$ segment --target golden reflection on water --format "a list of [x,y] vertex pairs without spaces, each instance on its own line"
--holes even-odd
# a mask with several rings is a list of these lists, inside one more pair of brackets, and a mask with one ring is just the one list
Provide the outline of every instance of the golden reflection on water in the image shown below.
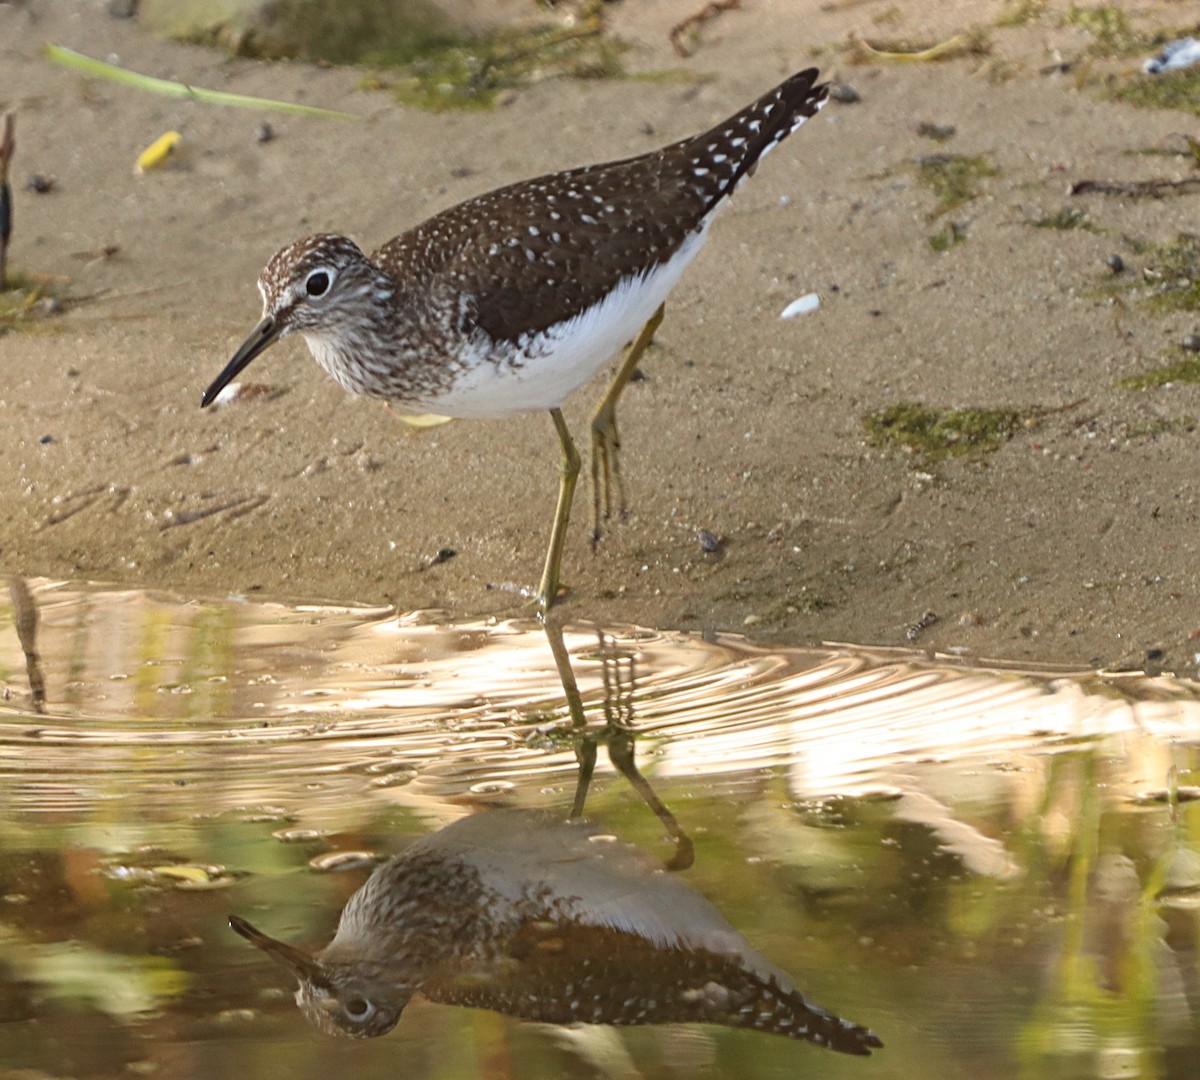
[[[886,1044],[869,1066],[883,1076],[1175,1075],[1200,1052],[1200,702],[1194,684],[1165,677],[972,666],[914,653],[841,647],[764,649],[738,638],[568,624],[560,658],[536,622],[472,623],[372,609],[177,599],[172,595],[15,581],[0,624],[0,1031],[0,1065],[96,1075],[131,1064],[121,1053],[55,1058],[48,1032],[69,1048],[81,1014],[117,1049],[133,1024],[156,1064],[177,1059],[180,1024],[234,1075],[258,1039],[297,1076],[320,1076],[339,1059],[292,1022],[276,976],[223,925],[233,910],[298,944],[327,942],[341,907],[377,861],[471,813],[501,806],[568,814],[579,769],[597,768],[589,817],[662,859],[671,821],[695,840],[696,861],[679,876],[805,990],[879,1031]],[[558,1075],[602,1034],[547,1036],[415,1002],[380,1051],[354,1050],[364,1076],[405,1054],[431,1060],[467,1030],[480,1050],[458,1072],[475,1076],[499,1046],[525,1063],[519,1075]],[[814,1065],[795,1048],[702,1029],[700,1061],[715,1076],[779,1075]],[[604,1044],[639,1074],[690,1075],[670,1028]],[[624,740],[649,783],[640,795],[675,817],[650,814],[595,746]],[[850,1075],[834,1054],[819,1058],[823,1076]]]

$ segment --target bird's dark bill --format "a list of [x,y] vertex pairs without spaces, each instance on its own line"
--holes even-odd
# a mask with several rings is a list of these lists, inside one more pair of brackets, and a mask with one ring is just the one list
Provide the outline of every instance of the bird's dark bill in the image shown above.
[[239,916],[231,915],[228,922],[232,929],[288,969],[301,980],[315,982],[323,982],[319,965],[311,956],[286,943],[270,937]]
[[211,404],[225,387],[247,366],[276,340],[283,328],[270,316],[266,316],[243,343],[222,372],[204,393],[201,402],[202,408]]

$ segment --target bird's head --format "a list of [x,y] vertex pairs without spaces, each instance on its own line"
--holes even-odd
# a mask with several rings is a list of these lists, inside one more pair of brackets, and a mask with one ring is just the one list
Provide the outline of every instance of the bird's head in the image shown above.
[[365,1038],[386,1034],[393,1028],[411,997],[411,992],[370,977],[368,972],[345,962],[327,963],[295,947],[266,935],[238,916],[230,916],[230,927],[295,975],[300,984],[295,996],[297,1003],[309,1021],[328,1034]]
[[263,317],[201,399],[202,408],[212,403],[223,389],[251,362],[278,339],[296,331],[311,337],[335,338],[353,333],[354,325],[372,306],[386,303],[392,296],[391,283],[350,238],[333,234],[317,234],[297,241],[275,253],[258,279],[258,287],[263,299]]

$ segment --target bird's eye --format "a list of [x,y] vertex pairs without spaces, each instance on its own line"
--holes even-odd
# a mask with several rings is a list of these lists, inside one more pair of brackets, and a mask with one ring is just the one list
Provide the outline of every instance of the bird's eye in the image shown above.
[[356,1022],[362,1022],[368,1019],[375,1012],[375,1007],[371,1002],[359,997],[353,997],[346,1000],[343,1004],[343,1010],[349,1019]]
[[322,296],[329,290],[331,279],[329,272],[324,270],[315,270],[306,278],[305,287],[307,295],[314,298]]

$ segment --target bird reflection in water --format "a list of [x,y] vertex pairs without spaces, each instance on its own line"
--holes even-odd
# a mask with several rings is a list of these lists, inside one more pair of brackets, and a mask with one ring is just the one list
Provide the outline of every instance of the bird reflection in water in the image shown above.
[[[590,734],[560,628],[546,626],[578,737],[579,779],[570,819],[535,810],[507,809],[476,813],[423,838],[378,868],[346,904],[333,942],[314,955],[269,937],[235,915],[231,927],[292,972],[301,982],[295,998],[307,1017],[325,1032],[362,1037],[383,1035],[393,1028],[415,994],[435,1002],[485,1008],[530,1020],[562,1024],[630,1025],[679,1022],[710,1023],[777,1034],[861,1056],[883,1045],[872,1031],[828,1012],[803,997],[787,974],[755,951],[710,902],[669,871],[683,869],[692,863],[692,843],[635,767],[627,696],[606,679],[605,726]],[[675,856],[665,865],[580,818],[600,741],[615,766],[656,813],[675,841]]]

